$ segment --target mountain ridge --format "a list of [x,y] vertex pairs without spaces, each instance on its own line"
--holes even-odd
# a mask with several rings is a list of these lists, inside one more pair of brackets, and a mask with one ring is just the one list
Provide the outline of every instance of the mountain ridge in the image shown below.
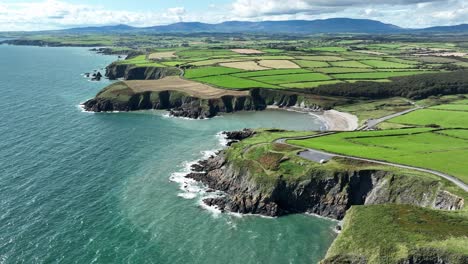
[[301,34],[340,33],[379,33],[383,34],[390,33],[444,32],[468,32],[468,24],[463,24],[451,26],[438,26],[419,29],[404,28],[391,24],[384,23],[376,20],[366,19],[338,18],[332,18],[328,19],[304,20],[268,21],[253,22],[251,21],[227,21],[213,24],[198,22],[180,22],[171,24],[146,27],[134,27],[122,24],[111,26],[82,27],[58,30],[68,32],[109,32],[140,31],[152,33],[255,33],[269,33],[273,34],[278,33]]

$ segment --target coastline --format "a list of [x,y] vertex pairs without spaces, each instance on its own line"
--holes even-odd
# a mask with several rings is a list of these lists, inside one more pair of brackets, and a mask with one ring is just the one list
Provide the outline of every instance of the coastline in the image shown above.
[[335,110],[316,111],[312,111],[302,108],[293,107],[283,108],[276,106],[267,106],[267,109],[291,111],[300,113],[309,114],[315,116],[320,119],[323,123],[326,131],[353,131],[359,128],[359,121],[358,117],[352,114]]

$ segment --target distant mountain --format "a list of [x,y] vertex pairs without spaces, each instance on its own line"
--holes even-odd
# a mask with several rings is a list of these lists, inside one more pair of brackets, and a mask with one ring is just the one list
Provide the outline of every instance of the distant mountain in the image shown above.
[[468,24],[459,24],[461,25],[449,26],[440,26],[432,27],[421,29],[418,31],[429,32],[468,32]]
[[278,21],[245,22],[241,21],[229,21],[216,24],[210,24],[198,22],[182,22],[166,25],[147,27],[133,27],[126,25],[75,28],[63,30],[69,32],[116,32],[139,31],[155,33],[195,33],[199,32],[214,33],[240,33],[244,32],[255,33],[273,33],[306,34],[329,33],[394,33],[433,32],[468,32],[468,24],[464,24],[455,26],[443,26],[420,29],[409,29],[403,28],[390,24],[386,24],[379,21],[366,19],[334,18],[321,20],[300,20]]
[[183,22],[169,25],[149,27],[145,29],[161,33],[176,32],[192,33],[195,32],[213,32],[226,33],[245,32],[268,33],[288,33],[303,34],[326,33],[381,33],[401,31],[402,29],[394,25],[388,24],[373,20],[342,18],[332,18],[334,19],[316,20],[309,21],[305,20],[273,21],[252,22],[230,21],[217,24],[195,23],[185,23]]
[[118,24],[120,25],[106,26],[87,27],[73,28],[64,30],[64,31],[71,32],[84,32],[82,33],[89,32],[112,32],[127,31],[131,31],[139,28],[135,27],[134,27],[122,24]]

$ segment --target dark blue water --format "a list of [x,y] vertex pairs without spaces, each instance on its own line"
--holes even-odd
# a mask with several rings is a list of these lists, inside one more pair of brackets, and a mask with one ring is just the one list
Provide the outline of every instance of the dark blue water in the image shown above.
[[333,222],[306,215],[297,215],[272,219],[257,217],[218,214],[200,207],[199,203],[203,193],[193,185],[191,194],[181,191],[179,184],[171,181],[183,169],[185,162],[200,158],[204,151],[220,148],[217,132],[248,127],[279,127],[301,129],[319,128],[319,122],[311,116],[279,111],[230,115],[210,120],[196,121],[168,118],[157,112],[105,114],[82,113],[77,104],[95,95],[107,82],[90,82],[79,74],[103,67],[116,58],[109,56],[99,56],[80,48],[53,48],[2,46],[0,48],[0,122],[0,263],[270,263],[314,263],[323,256],[334,237],[332,230]]

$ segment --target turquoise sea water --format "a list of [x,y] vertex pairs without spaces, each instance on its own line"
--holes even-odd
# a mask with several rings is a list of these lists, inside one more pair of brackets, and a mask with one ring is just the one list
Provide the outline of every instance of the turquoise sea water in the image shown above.
[[280,127],[294,129],[312,129],[320,126],[317,120],[307,115],[277,111],[238,114],[200,121],[169,118],[158,112],[99,114],[83,113],[77,105],[97,93],[108,82],[90,82],[79,74],[102,68],[116,58],[109,56],[99,56],[81,48],[49,48],[0,46],[0,122],[0,263],[272,263],[314,263],[322,257],[334,238],[333,221],[305,215],[296,215],[272,219],[253,216],[218,214],[200,207],[201,194],[192,186],[192,193],[184,192],[179,184],[170,180],[183,171],[187,161],[194,161],[203,155],[203,151],[220,148],[217,136],[218,131],[240,129],[246,127]]

